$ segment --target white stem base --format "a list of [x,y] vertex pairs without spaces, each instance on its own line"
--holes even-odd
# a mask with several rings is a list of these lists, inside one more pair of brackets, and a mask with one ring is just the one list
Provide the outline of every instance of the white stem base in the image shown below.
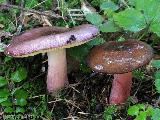
[[55,92],[60,89],[64,87],[67,83],[68,85],[67,71],[67,67],[66,54],[66,50],[64,49],[60,49],[62,50],[58,50],[46,53],[48,54],[48,69],[47,84],[47,88],[49,93]]

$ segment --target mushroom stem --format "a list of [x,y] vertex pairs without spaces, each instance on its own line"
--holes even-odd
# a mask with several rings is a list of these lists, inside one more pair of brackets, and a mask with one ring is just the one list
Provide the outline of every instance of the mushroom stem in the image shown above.
[[54,92],[55,92],[60,89],[64,87],[66,83],[67,84],[68,84],[67,71],[66,53],[66,49],[61,49],[53,51],[47,53],[48,55],[48,68],[47,83],[47,89],[49,93]]
[[114,74],[114,79],[112,83],[112,87],[109,101],[110,104],[120,104],[125,103],[127,99],[130,95],[131,88],[132,82],[132,72],[127,72],[129,73],[119,74]]

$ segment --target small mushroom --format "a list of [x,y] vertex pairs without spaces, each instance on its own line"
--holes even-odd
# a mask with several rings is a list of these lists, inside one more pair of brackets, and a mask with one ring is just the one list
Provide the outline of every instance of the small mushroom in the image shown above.
[[47,52],[48,58],[48,69],[47,82],[47,86],[48,92],[55,92],[66,85],[68,83],[67,74],[66,53],[66,48],[68,48],[80,45],[85,43],[89,41],[94,37],[99,34],[99,31],[97,27],[89,24],[86,24],[72,28],[68,28],[54,27],[48,27],[36,28],[22,34],[22,35],[14,37],[11,42],[8,46],[5,51],[5,54],[8,55],[15,57],[24,57],[33,56],[39,53],[43,53]]
[[153,51],[151,47],[145,43],[140,41],[133,40],[129,40],[121,42],[111,41],[102,45],[94,47],[91,51],[88,57],[88,61],[87,59],[88,64],[94,71],[111,74],[114,74],[114,78],[112,83],[112,87],[109,102],[111,104],[121,104],[125,102],[130,95],[131,86],[132,82],[132,73],[131,71],[147,64],[148,63],[149,63],[153,56]]

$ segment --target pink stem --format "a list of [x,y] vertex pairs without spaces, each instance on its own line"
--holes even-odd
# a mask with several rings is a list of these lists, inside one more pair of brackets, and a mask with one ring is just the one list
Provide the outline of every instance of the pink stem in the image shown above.
[[67,83],[68,85],[67,71],[67,67],[66,54],[66,50],[64,49],[59,49],[61,50],[57,50],[50,52],[46,53],[48,54],[48,69],[47,84],[47,88],[49,93],[54,92],[55,92],[60,89],[64,87]]
[[125,103],[127,99],[130,95],[131,88],[132,82],[132,72],[128,72],[130,73],[120,74],[114,74],[114,79],[112,83],[112,87],[109,101],[110,104],[120,104]]

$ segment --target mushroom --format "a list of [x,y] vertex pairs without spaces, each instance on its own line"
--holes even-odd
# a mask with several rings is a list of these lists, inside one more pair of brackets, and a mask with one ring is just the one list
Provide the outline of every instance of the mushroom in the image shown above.
[[89,41],[94,37],[99,34],[99,31],[97,27],[89,24],[86,24],[72,28],[68,28],[54,27],[48,27],[36,28],[22,34],[22,35],[14,37],[11,42],[5,50],[5,54],[8,55],[15,57],[24,57],[33,56],[39,53],[43,53],[47,52],[48,58],[48,66],[47,85],[48,93],[55,92],[66,85],[68,83],[67,74],[66,51],[66,48],[68,48],[80,45],[85,43]]
[[111,104],[121,104],[125,102],[130,95],[132,80],[132,73],[131,71],[147,64],[152,59],[153,55],[153,51],[151,47],[145,43],[140,41],[134,40],[126,40],[128,41],[119,42],[115,41],[111,41],[102,45],[94,47],[91,51],[88,57],[87,61],[89,66],[95,71],[105,73],[114,74],[114,78],[112,84],[111,92],[109,100],[110,105]]

